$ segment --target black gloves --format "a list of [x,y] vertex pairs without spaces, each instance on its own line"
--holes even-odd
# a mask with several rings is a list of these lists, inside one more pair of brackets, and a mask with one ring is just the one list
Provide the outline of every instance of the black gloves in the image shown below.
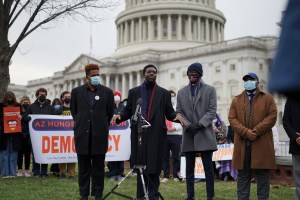
[[203,128],[205,127],[203,125],[196,123],[198,124],[191,124],[188,126],[187,127],[186,132],[192,136],[193,137],[195,136],[197,132]]
[[24,122],[28,123],[31,119],[31,116],[25,116],[27,117],[22,117],[23,122]]

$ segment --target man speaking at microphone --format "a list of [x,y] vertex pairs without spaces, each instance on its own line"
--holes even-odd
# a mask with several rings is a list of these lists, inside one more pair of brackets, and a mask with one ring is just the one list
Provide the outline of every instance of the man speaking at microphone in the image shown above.
[[[127,120],[131,118],[136,119],[136,112],[141,106],[141,113],[143,118],[151,124],[151,126],[143,130],[142,134],[142,143],[140,151],[141,155],[141,159],[139,161],[137,156],[138,152],[138,123],[133,123],[131,127],[131,165],[141,165],[146,166],[145,172],[151,180],[147,180],[145,176],[145,183],[149,193],[149,200],[155,200],[159,199],[158,189],[160,184],[159,177],[162,168],[163,152],[164,144],[167,134],[167,130],[165,122],[165,118],[171,121],[179,121],[182,125],[186,125],[186,121],[182,118],[180,114],[176,114],[172,106],[170,93],[165,89],[157,85],[156,80],[157,74],[157,70],[155,66],[150,64],[144,67],[143,72],[145,80],[141,85],[129,90],[128,98],[128,102],[124,110],[114,117],[117,123]],[[138,176],[137,187],[137,198],[141,198],[145,196],[141,183],[140,176]]]

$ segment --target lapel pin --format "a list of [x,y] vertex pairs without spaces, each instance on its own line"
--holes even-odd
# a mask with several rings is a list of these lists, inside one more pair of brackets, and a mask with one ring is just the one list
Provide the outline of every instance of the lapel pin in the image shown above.
[[95,96],[95,100],[99,100],[101,98],[98,96],[99,95]]

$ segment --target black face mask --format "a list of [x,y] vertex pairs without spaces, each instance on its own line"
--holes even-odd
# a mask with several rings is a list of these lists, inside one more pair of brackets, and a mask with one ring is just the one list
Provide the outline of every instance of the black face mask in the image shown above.
[[24,102],[23,107],[25,110],[28,106],[28,104],[26,103],[25,104]]
[[8,100],[7,103],[9,105],[11,105],[15,102],[12,100]]
[[67,105],[68,104],[71,102],[71,98],[65,98],[64,101]]
[[38,97],[38,99],[40,102],[44,102],[46,100],[46,96],[44,95],[42,95]]

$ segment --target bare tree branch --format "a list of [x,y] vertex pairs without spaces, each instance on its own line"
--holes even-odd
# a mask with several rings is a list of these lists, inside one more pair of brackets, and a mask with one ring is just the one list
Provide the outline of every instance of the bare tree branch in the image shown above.
[[25,38],[24,35],[25,35],[27,31],[34,19],[37,15],[40,10],[40,9],[43,5],[45,2],[45,0],[41,0],[39,4],[37,6],[33,13],[26,24],[19,36],[14,44],[13,46],[12,44],[11,56],[13,55],[17,47],[21,41]]
[[11,27],[15,21],[26,7],[30,2],[30,0],[27,0],[27,1],[21,8],[13,18],[11,21],[11,19],[15,11],[15,10],[17,7],[20,1],[21,0],[18,0],[15,5],[9,17],[10,23],[9,22],[9,27]]
[[16,0],[13,8],[9,16],[9,20],[10,20],[18,6],[20,2],[20,0]]

